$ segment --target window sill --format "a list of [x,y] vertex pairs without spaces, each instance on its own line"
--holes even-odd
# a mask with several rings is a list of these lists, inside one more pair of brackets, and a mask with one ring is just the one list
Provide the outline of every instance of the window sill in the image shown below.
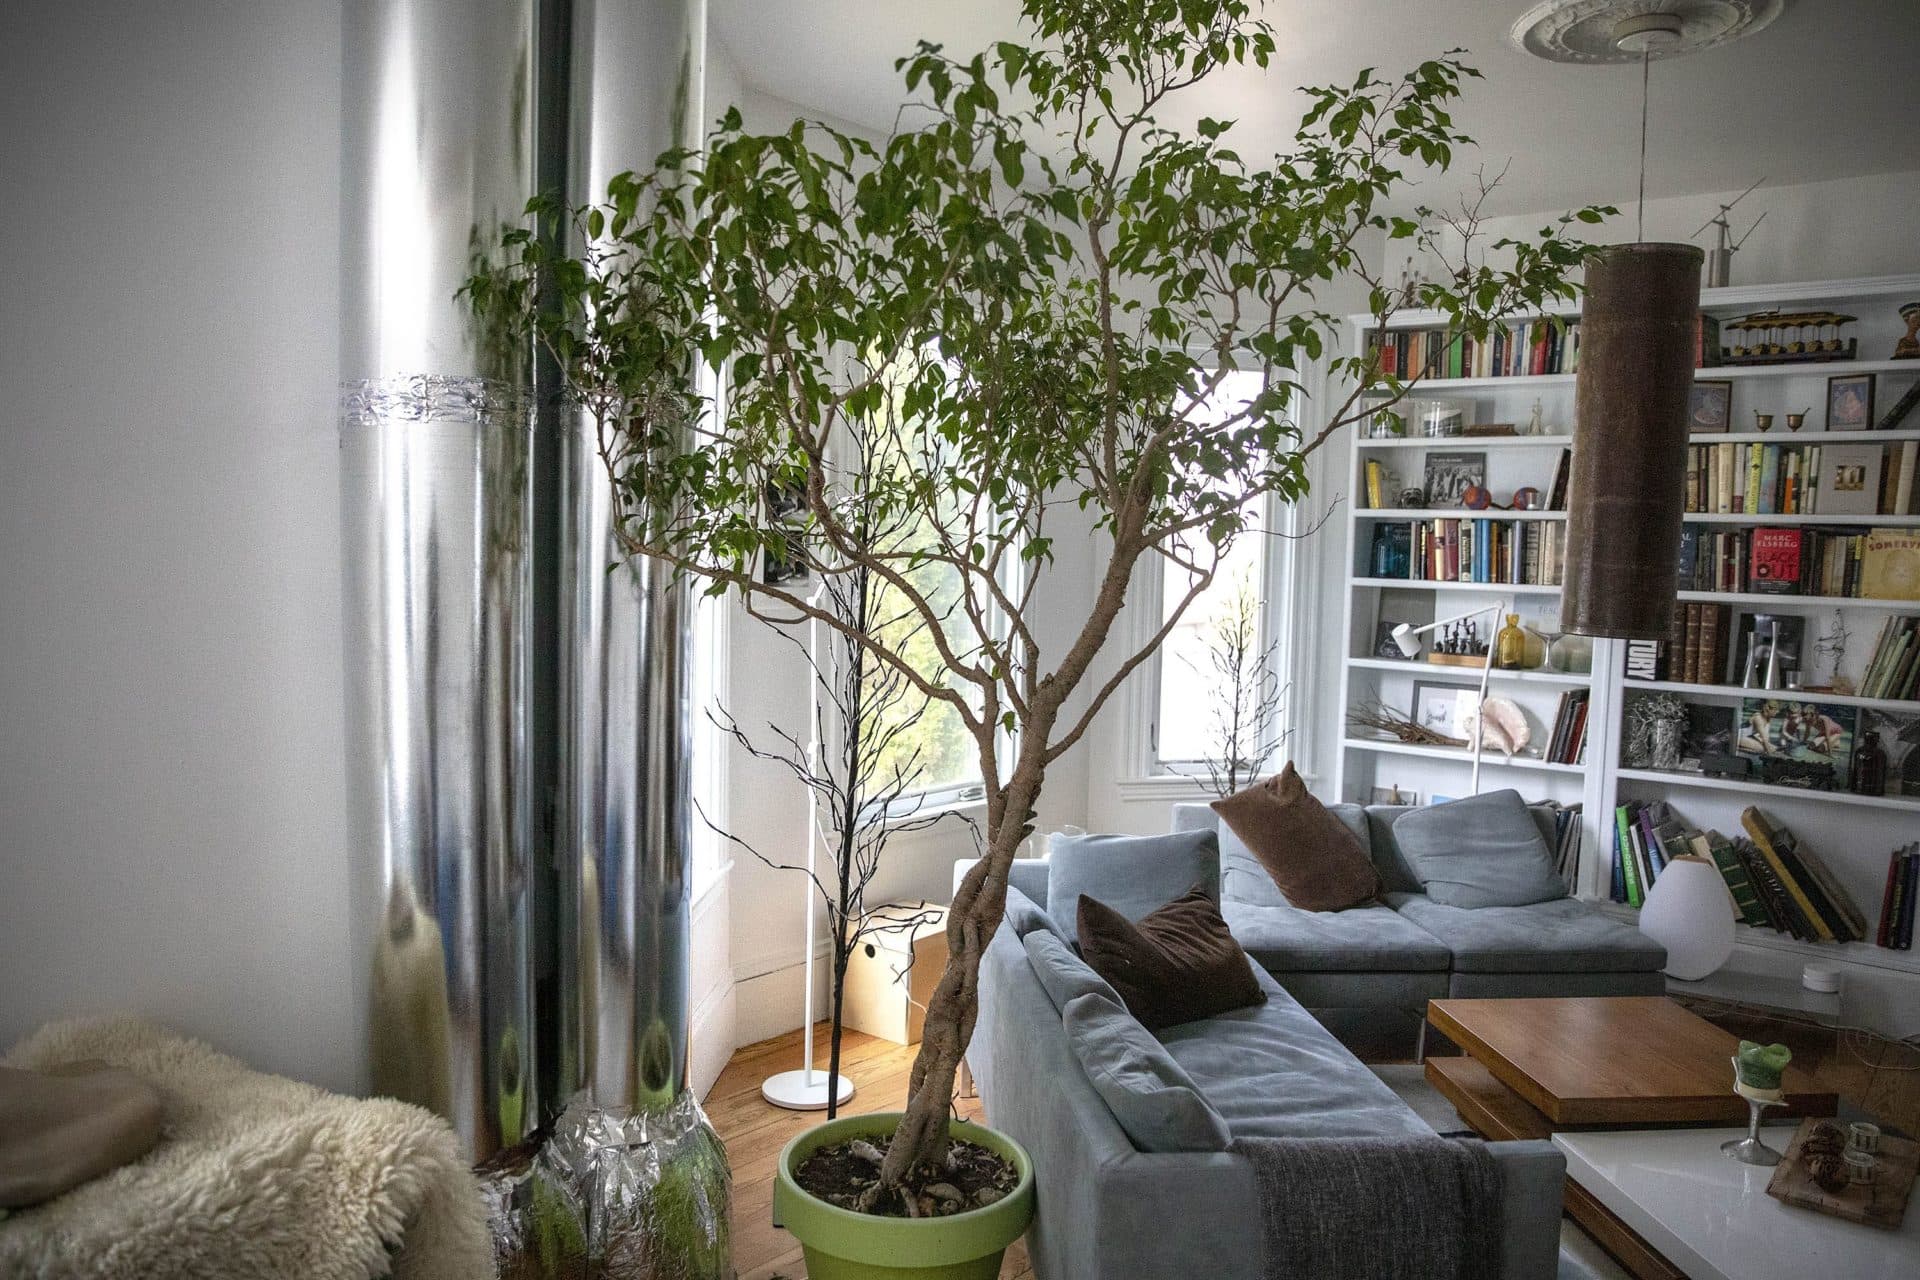
[[[1123,799],[1130,802],[1173,801],[1205,801],[1214,798],[1206,778],[1187,775],[1162,773],[1117,779],[1114,785]],[[1302,772],[1300,776],[1310,790],[1318,780],[1317,775]]]

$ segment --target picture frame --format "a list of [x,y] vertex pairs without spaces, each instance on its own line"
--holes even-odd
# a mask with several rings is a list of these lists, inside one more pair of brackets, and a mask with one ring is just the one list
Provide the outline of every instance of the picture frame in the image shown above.
[[1417,807],[1422,803],[1418,791],[1394,785],[1370,787],[1368,803],[1374,805],[1408,806]]
[[1833,777],[1843,784],[1848,775],[1857,724],[1857,709],[1812,701],[1744,697],[1740,707],[1740,719],[1736,727],[1735,746],[1737,754],[1753,759],[1785,761],[1800,765],[1831,768]]
[[1873,412],[1875,377],[1872,373],[1829,376],[1825,428],[1829,431],[1866,431],[1874,425]]
[[1872,515],[1877,513],[1881,486],[1884,451],[1881,445],[1836,445],[1821,448],[1818,490],[1821,515]]
[[[798,537],[804,529],[807,513],[804,490],[768,484],[763,491],[763,504],[767,521]],[[782,558],[770,547],[762,551],[760,571],[761,581],[767,585],[786,586],[805,584],[811,580],[811,573],[806,564],[795,559]]]
[[1485,486],[1487,454],[1483,452],[1428,452],[1425,459],[1424,484],[1428,508],[1437,510],[1464,509],[1467,489]]
[[1731,431],[1733,382],[1725,379],[1706,379],[1693,382],[1689,395],[1688,412],[1688,433],[1725,433]]
[[1447,682],[1415,680],[1413,687],[1412,718],[1422,726],[1449,737],[1468,740],[1468,721],[1472,714],[1477,693],[1473,686]]

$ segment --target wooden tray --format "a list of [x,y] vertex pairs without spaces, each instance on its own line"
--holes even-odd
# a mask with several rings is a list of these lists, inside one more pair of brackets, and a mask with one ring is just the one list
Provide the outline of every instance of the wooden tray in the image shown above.
[[1920,1159],[1920,1144],[1882,1133],[1874,1179],[1871,1184],[1847,1186],[1837,1193],[1825,1191],[1809,1176],[1802,1150],[1804,1141],[1819,1120],[1807,1119],[1798,1127],[1782,1162],[1777,1167],[1766,1191],[1780,1201],[1889,1231],[1900,1227]]

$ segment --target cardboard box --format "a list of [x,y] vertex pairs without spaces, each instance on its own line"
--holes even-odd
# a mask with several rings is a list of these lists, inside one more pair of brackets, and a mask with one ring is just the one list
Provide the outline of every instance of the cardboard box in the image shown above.
[[946,938],[947,908],[927,902],[905,902],[882,905],[867,914],[880,928],[860,940],[848,964],[842,1017],[845,1026],[895,1043],[916,1044],[921,1039],[926,1007],[949,958]]

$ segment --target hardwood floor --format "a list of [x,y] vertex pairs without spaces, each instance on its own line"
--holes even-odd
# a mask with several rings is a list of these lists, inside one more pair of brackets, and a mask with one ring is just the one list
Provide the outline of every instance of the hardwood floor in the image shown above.
[[[733,1254],[740,1280],[802,1280],[806,1273],[798,1243],[785,1231],[771,1225],[771,1188],[780,1149],[794,1136],[823,1119],[825,1112],[793,1112],[774,1107],[760,1098],[759,1085],[767,1075],[801,1065],[801,1032],[796,1031],[739,1049],[705,1098],[705,1108],[727,1150],[733,1174]],[[842,1072],[854,1082],[856,1094],[845,1110],[849,1115],[901,1108],[917,1046],[901,1046],[849,1030],[844,1036]],[[1008,1250],[1001,1280],[1032,1280],[1023,1241]],[[979,1099],[958,1099],[958,1113],[971,1119],[981,1116]],[[825,1023],[816,1035],[817,1065],[825,1067]]]

